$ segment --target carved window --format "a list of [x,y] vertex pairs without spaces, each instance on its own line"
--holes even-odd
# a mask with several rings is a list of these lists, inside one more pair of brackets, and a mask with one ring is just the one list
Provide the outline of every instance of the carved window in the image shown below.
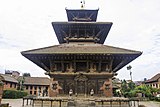
[[79,32],[79,37],[84,37],[85,36],[85,32],[84,29],[80,29]]
[[67,71],[70,67],[69,68],[69,63],[64,63],[64,71]]
[[76,29],[72,29],[70,30],[71,32],[71,37],[75,37],[75,38],[79,37],[78,32],[78,30]]
[[95,63],[94,65],[96,69],[96,71],[99,71],[99,63]]
[[109,71],[109,68],[107,63],[102,63],[101,66],[101,70],[104,71]]
[[87,63],[85,62],[78,62],[77,61],[76,66],[77,71],[87,71]]
[[61,63],[57,63],[55,64],[56,66],[55,70],[56,68],[56,71],[61,71],[62,68]]

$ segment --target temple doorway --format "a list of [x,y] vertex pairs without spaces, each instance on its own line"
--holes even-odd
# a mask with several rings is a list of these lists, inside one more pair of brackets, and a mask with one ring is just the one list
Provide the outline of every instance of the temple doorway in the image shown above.
[[86,86],[85,85],[85,81],[78,81],[77,86],[77,94],[85,94],[85,90]]
[[79,95],[86,95],[87,93],[87,84],[88,78],[83,74],[81,73],[74,78],[75,82],[75,93]]

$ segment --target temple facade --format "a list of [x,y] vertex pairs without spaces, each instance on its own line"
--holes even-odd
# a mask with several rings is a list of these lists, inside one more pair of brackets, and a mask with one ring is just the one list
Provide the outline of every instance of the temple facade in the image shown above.
[[99,9],[92,10],[82,9],[73,10],[71,9],[66,9],[67,17],[69,22],[51,22],[56,35],[60,45],[57,45],[36,49],[21,52],[23,56],[30,60],[40,67],[46,71],[45,74],[50,76],[53,80],[53,84],[51,84],[50,89],[50,96],[54,96],[58,94],[61,95],[68,95],[71,90],[73,94],[78,95],[83,95],[87,96],[94,92],[94,95],[101,96],[103,95],[108,97],[112,97],[112,78],[117,74],[116,72],[142,54],[140,51],[136,51],[105,45],[103,45],[112,25],[112,22],[96,22],[97,16]]

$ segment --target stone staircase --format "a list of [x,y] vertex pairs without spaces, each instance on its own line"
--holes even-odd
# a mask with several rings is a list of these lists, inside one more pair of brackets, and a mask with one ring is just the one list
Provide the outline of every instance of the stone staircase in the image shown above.
[[67,105],[67,107],[95,107],[95,102],[93,101],[88,101],[80,100],[76,100],[74,101],[69,101]]

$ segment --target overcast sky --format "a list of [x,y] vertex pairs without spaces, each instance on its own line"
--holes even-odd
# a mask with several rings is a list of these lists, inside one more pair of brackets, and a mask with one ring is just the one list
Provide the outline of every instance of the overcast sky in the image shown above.
[[[74,8],[79,9],[80,7],[80,0],[0,0],[0,72],[4,74],[4,70],[16,70],[21,73],[28,72],[33,76],[47,76],[43,73],[46,72],[40,68],[36,65],[21,55],[20,52],[25,50],[38,48],[45,47],[58,44],[57,38],[51,25],[51,22],[58,21],[67,21],[66,13],[65,8],[72,9]],[[160,12],[159,14],[160,6],[160,0],[86,0],[86,9],[95,9],[99,8],[99,11],[97,21],[102,22],[113,22],[113,25],[106,40],[104,44],[107,45],[135,50],[143,52],[144,53],[130,64],[132,67],[133,80],[142,80],[145,78],[150,78],[156,74],[160,72]],[[130,79],[129,72],[125,67],[117,72],[120,79]]]

